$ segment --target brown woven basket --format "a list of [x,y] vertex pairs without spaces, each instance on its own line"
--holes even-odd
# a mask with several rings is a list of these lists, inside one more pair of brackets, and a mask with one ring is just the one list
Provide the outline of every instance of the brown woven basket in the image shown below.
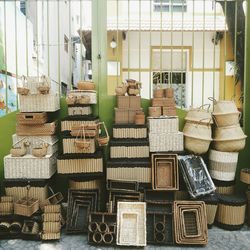
[[160,88],[156,88],[158,89],[154,89],[153,93],[153,97],[156,98],[163,98],[164,96],[164,89]]
[[91,81],[79,81],[77,85],[77,88],[80,90],[95,90],[95,83]]
[[17,121],[18,124],[29,125],[38,124],[42,124],[46,123],[48,119],[47,114],[48,113],[42,112],[40,113],[18,113],[16,117]]
[[108,145],[108,143],[110,139],[108,132],[108,131],[104,122],[100,122],[99,124],[101,129],[101,125],[103,125],[105,133],[105,135],[103,136],[99,136],[97,137],[97,141],[99,146],[104,146]]
[[44,213],[42,216],[43,222],[60,222],[61,220],[61,214],[59,213]]
[[61,213],[61,205],[57,204],[58,205],[45,205],[44,208],[44,213]]
[[22,87],[17,87],[17,93],[21,95],[28,95],[30,91],[28,88]]
[[61,235],[59,231],[58,233],[42,233],[42,237],[41,235],[42,240],[56,240],[60,239]]
[[43,211],[44,209],[44,207],[48,205],[56,205],[60,203],[63,199],[63,196],[61,192],[58,192],[49,197],[47,199],[40,203],[40,206]]
[[250,168],[243,168],[245,169],[241,169],[240,176],[240,178],[241,182],[245,183],[249,185],[250,183]]
[[78,96],[76,100],[76,103],[79,104],[89,104],[90,102],[90,97],[85,95],[81,96]]
[[13,214],[14,210],[13,197],[4,196],[0,198],[0,215],[4,215]]
[[32,215],[37,211],[38,211],[39,207],[39,203],[37,199],[27,197],[23,197],[23,198],[19,200],[14,203],[14,214],[30,217]]
[[161,107],[149,107],[149,116],[152,117],[160,117],[162,113],[161,111]]
[[46,233],[56,233],[60,232],[61,228],[61,223],[59,222],[53,222],[49,221],[51,222],[43,222],[43,232]]

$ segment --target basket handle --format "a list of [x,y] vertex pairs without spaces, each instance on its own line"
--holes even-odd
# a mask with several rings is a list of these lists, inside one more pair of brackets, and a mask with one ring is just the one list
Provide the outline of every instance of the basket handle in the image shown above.
[[204,104],[199,107],[198,108],[200,111],[203,107],[207,106],[207,111],[208,113],[211,105],[212,104]]
[[218,102],[217,101],[214,97],[208,97],[208,100],[212,101],[214,105]]
[[[204,119],[200,119],[198,123],[197,122],[196,127],[200,125],[201,125],[201,123],[203,120],[207,120],[207,118],[202,118]],[[208,124],[207,122],[207,126],[209,126],[212,119],[213,118],[210,118]]]
[[29,196],[29,192],[31,187],[29,183],[26,187],[27,191],[27,194],[26,199],[28,205]]
[[107,137],[109,137],[109,134],[106,126],[104,122],[99,122],[99,125],[103,125],[106,136]]
[[[77,136],[75,140],[76,142],[77,138],[81,137],[79,138],[81,139],[82,137],[85,142],[86,140],[85,132],[84,128],[84,124],[82,124],[81,123],[80,128],[78,131]],[[82,133],[82,134],[79,133],[83,132]]]
[[22,75],[21,78],[23,88],[24,87],[25,87],[27,80],[26,76]]
[[52,195],[54,195],[55,194],[51,186],[48,186],[48,188]]

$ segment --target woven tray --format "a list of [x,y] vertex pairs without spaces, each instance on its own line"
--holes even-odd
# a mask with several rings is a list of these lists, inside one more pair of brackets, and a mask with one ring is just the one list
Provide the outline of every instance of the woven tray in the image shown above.
[[114,191],[122,191],[133,192],[137,192],[139,190],[139,186],[137,182],[133,181],[122,181],[118,180],[116,181],[112,180],[108,180],[107,183],[107,190]]
[[162,134],[156,133],[149,133],[150,151],[151,152],[166,152],[170,151],[175,152],[179,152],[184,150],[183,141],[183,133],[181,132],[177,132],[179,133],[167,133],[169,134],[163,133]]
[[30,143],[29,147],[26,148],[27,152],[27,154],[32,154],[32,151],[33,149],[41,146],[41,144],[47,143],[48,144],[47,151],[47,155],[50,155],[56,153],[58,150],[59,145],[58,138],[55,136],[19,136],[15,134],[12,136],[13,144],[16,147],[21,147],[23,141],[25,140],[29,142]]
[[82,154],[66,154],[59,157],[58,156],[57,163],[57,170],[59,174],[63,174],[84,173],[94,173],[103,172],[103,163],[102,152],[98,151],[94,153],[96,154],[88,154],[84,155],[84,159]]
[[27,125],[39,124],[43,124],[47,122],[48,118],[46,113],[44,112],[40,112],[42,113],[18,113],[16,117],[17,121],[18,124]]
[[37,158],[31,155],[26,155],[21,158],[19,157],[13,157],[10,155],[5,156],[4,159],[4,175],[6,179],[15,179],[13,178],[20,179],[49,179],[56,171],[56,154],[52,155],[48,155],[43,158]]
[[97,102],[97,96],[96,91],[92,90],[71,90],[69,93],[69,95],[78,97],[83,96],[87,96],[91,99],[90,100],[88,104],[96,104]]
[[165,118],[167,117],[153,118],[150,117],[148,118],[149,132],[156,133],[178,133],[179,129],[179,118],[177,117],[171,117]]
[[47,136],[54,135],[56,131],[57,122],[52,122],[50,123],[46,123],[42,125],[37,125],[37,124],[32,126],[26,125],[21,125],[17,124],[16,129],[16,134],[19,136]]
[[23,95],[19,95],[19,106],[20,112],[54,112],[60,109],[60,98],[58,94],[54,95],[50,94],[46,95],[34,94],[36,95],[29,95],[25,96]]
[[122,139],[128,138],[132,138],[136,139],[147,138],[147,127],[143,125],[129,125],[131,124],[123,125],[118,125],[114,124],[113,129],[113,137],[119,139],[124,138]]
[[82,115],[91,115],[92,113],[92,111],[91,106],[69,106],[68,109],[68,114],[69,116]]
[[14,203],[14,212],[15,214],[29,217],[35,213],[39,208],[39,204],[38,200],[33,198],[24,197],[18,200]]

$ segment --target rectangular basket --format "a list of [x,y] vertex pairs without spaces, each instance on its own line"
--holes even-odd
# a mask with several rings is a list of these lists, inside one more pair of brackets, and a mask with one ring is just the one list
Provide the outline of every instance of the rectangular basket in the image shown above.
[[44,213],[61,213],[61,206],[60,204],[54,205],[49,204],[51,205],[46,205],[44,208]]
[[151,104],[153,107],[168,106],[174,107],[175,105],[175,99],[173,98],[153,98],[151,102]]
[[110,158],[145,158],[149,157],[149,146],[110,146]]
[[91,106],[69,106],[68,109],[68,114],[69,116],[80,115],[91,115],[92,113],[92,111]]
[[87,96],[91,99],[90,100],[88,104],[96,104],[97,102],[97,96],[96,91],[92,90],[71,90],[69,93],[70,95],[78,97],[83,96]]
[[61,222],[53,222],[49,221],[51,222],[43,222],[43,232],[46,233],[59,233],[61,230]]
[[39,203],[37,199],[24,197],[14,203],[14,214],[25,216],[29,217],[37,211],[38,211],[39,207]]
[[62,217],[61,219],[61,213],[44,213],[43,215],[42,213],[42,218],[43,222],[57,222],[61,221]]
[[27,125],[39,124],[43,124],[47,122],[47,121],[48,120],[47,113],[43,112],[37,112],[35,113],[18,113],[16,117],[17,121],[18,124]]
[[43,158],[37,158],[31,155],[26,155],[22,157],[13,157],[10,155],[5,156],[4,159],[4,175],[6,179],[49,179],[56,171],[56,154],[52,155],[48,155]]
[[115,123],[118,124],[131,124],[135,123],[135,115],[137,111],[142,111],[142,109],[121,109],[115,108]]
[[162,107],[162,115],[165,116],[176,116],[177,114],[175,106],[173,107]]
[[140,109],[141,107],[141,97],[139,96],[117,96],[117,105],[118,109],[130,109],[128,108],[135,109]]
[[93,116],[93,117],[86,119],[84,119],[88,117],[84,116],[77,117],[77,118],[74,116],[70,117],[69,117],[64,120],[61,121],[61,131],[71,131],[73,126],[87,125],[91,126],[95,126],[99,123],[99,119],[98,118]]
[[76,153],[94,153],[96,151],[96,147],[95,140],[94,138],[87,138],[86,140],[91,143],[90,144],[88,148],[82,148],[84,149],[78,148],[75,144],[75,142],[76,138],[69,138],[67,137],[62,139],[63,145],[63,153],[66,154],[71,153],[69,154]]
[[112,180],[108,180],[107,183],[107,190],[116,191],[123,191],[132,192],[136,192],[140,189],[139,188],[138,182],[134,181],[126,181],[116,180],[118,181]]
[[149,138],[150,152],[168,152],[170,151],[175,152],[179,152],[184,150],[183,139],[183,134],[182,132],[174,133],[167,133],[169,134],[163,133],[154,133],[150,132],[149,134]]
[[26,149],[27,154],[32,154],[32,149],[42,146],[40,145],[45,143],[48,144],[47,151],[47,155],[50,155],[56,153],[58,150],[59,145],[59,141],[57,137],[55,136],[19,136],[15,134],[12,136],[13,144],[16,147],[21,147],[22,144],[25,140],[29,142],[31,144]]
[[71,178],[70,180],[69,178],[69,188],[72,189],[101,189],[102,187],[102,180],[97,179],[91,180],[83,180]]
[[113,138],[120,139],[124,139],[128,138],[139,139],[147,138],[147,127],[142,125],[114,125],[113,128]]
[[146,246],[146,241],[147,243],[146,236],[147,238],[146,229],[146,203],[142,202],[118,202],[117,207],[117,242],[116,240],[117,245],[132,246]]
[[52,122],[50,123],[46,123],[41,125],[37,124],[35,124],[32,126],[27,125],[23,125],[17,124],[16,129],[16,134],[19,136],[47,136],[54,135],[56,132],[56,128],[57,124],[56,122]]
[[49,197],[47,199],[40,203],[40,206],[42,210],[43,210],[45,206],[50,205],[56,205],[63,201],[63,196],[61,192],[58,192]]
[[20,112],[54,112],[60,109],[60,98],[58,94],[55,95],[51,94],[44,95],[38,94],[34,94],[36,95],[29,95],[25,96],[23,95],[19,95],[19,106]]
[[2,198],[4,197],[1,197],[0,208],[0,215],[9,215],[13,214],[14,210],[14,206],[13,201],[4,201]]
[[159,118],[148,118],[149,132],[152,133],[178,133],[179,129],[179,118],[177,117],[163,117]]
[[50,240],[59,240],[61,236],[61,233],[59,232],[57,233],[42,233],[41,238],[41,239],[45,241]]

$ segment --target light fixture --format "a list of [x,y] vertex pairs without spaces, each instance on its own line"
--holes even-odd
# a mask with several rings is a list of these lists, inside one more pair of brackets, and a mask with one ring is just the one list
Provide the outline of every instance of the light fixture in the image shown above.
[[113,50],[114,49],[117,47],[117,44],[113,36],[111,43],[110,41],[110,46]]

